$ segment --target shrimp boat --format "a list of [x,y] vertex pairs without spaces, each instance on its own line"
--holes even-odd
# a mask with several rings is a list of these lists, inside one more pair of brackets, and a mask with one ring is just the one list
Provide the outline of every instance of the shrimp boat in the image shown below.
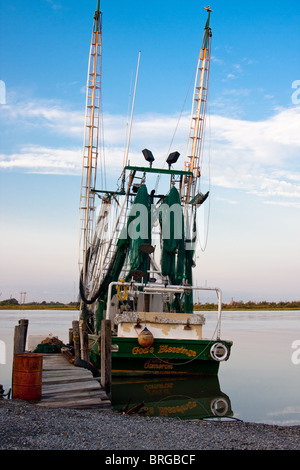
[[[128,157],[132,118],[140,56],[139,54],[131,116],[120,177],[114,189],[96,189],[96,173],[103,167],[101,125],[101,70],[102,48],[102,15],[98,3],[93,23],[87,84],[86,108],[80,210],[80,329],[88,339],[88,346],[81,356],[100,370],[101,364],[101,325],[108,320],[111,330],[111,356],[113,376],[188,375],[216,375],[221,361],[228,361],[233,342],[221,339],[220,333],[222,302],[221,289],[214,287],[198,287],[193,284],[193,270],[195,266],[197,238],[197,210],[209,196],[209,192],[202,194],[200,190],[201,168],[201,150],[204,130],[209,73],[211,33],[210,22],[211,8],[206,6],[207,15],[202,44],[197,66],[187,152],[183,169],[175,169],[180,154],[176,151],[171,152],[166,159],[166,167],[155,168],[153,152],[146,148],[141,151],[142,165],[130,165]],[[205,338],[202,331],[205,324],[205,315],[193,311],[195,295],[204,291],[215,291],[218,304],[214,337]],[[158,181],[165,190],[161,192],[158,188]]]

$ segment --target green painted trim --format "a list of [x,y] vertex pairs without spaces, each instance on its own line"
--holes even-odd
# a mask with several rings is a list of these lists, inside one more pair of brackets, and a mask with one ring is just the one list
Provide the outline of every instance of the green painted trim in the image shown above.
[[208,16],[207,21],[205,27],[204,45],[204,48],[207,49],[208,47],[208,42],[209,36],[211,29],[209,25],[210,19],[210,15],[211,11],[209,9],[208,11]]
[[157,168],[147,167],[127,166],[125,166],[125,169],[128,170],[145,172],[154,173],[177,175],[182,175],[193,176],[193,173],[188,171],[180,170],[161,169]]
[[[127,376],[147,375],[214,375],[218,373],[220,362],[213,360],[210,355],[210,348],[214,343],[221,342],[227,346],[229,353],[226,361],[230,356],[232,342],[228,341],[194,340],[156,339],[151,347],[147,348],[142,348],[138,343],[137,338],[112,337],[112,345],[119,347],[118,351],[112,350],[112,375],[129,375]],[[96,367],[100,368],[100,344],[98,351],[95,348],[90,354],[91,361]]]
[[94,15],[94,19],[96,23],[95,31],[101,32],[100,31],[101,21],[100,23],[99,18],[101,13],[100,8],[100,0],[98,0],[97,4],[97,8]]
[[101,193],[113,195],[124,195],[126,194],[125,191],[119,191],[105,190],[101,190],[91,189],[91,193]]

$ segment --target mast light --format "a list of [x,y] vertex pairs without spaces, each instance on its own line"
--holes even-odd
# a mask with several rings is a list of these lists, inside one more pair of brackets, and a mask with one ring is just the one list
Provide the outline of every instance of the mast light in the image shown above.
[[142,152],[146,161],[147,161],[150,163],[150,167],[155,159],[151,151],[147,149],[143,149],[145,150],[142,150]]
[[176,151],[171,153],[170,153],[166,161],[167,162],[169,166],[177,162],[178,159],[180,155],[180,153]]

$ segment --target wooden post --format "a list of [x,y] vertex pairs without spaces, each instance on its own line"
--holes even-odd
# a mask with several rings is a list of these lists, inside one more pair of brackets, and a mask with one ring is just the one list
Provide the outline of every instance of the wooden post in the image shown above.
[[106,393],[110,398],[111,388],[111,320],[102,320],[101,327],[101,384]]
[[71,328],[69,328],[69,345],[72,346],[74,345],[73,336],[73,329]]
[[74,350],[74,354],[75,360],[78,359],[80,359],[80,342],[79,325],[79,321],[73,321],[72,324],[73,334]]
[[14,338],[14,355],[19,354],[25,353],[27,335],[28,325],[29,321],[25,319],[21,319],[20,321],[19,319],[19,323],[16,327],[15,325]]
[[79,326],[80,332],[80,337],[81,355],[81,359],[85,361],[89,362],[89,358],[88,339],[88,334],[85,323],[82,321],[80,321],[80,328]]

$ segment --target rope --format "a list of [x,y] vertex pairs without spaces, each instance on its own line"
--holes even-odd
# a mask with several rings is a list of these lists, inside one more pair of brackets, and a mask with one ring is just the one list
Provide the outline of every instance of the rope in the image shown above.
[[[196,68],[197,70],[197,64],[194,69],[193,74],[190,81],[186,94],[180,113],[177,121],[169,147],[166,157],[167,158],[170,152],[171,148],[173,144],[174,139],[178,129],[179,123],[182,117],[183,112],[186,105],[187,98],[190,92],[191,85],[192,85],[195,74]],[[161,177],[159,174],[156,179],[155,192],[157,192],[158,185]],[[165,161],[163,165],[163,169],[165,167],[166,161]]]
[[[208,188],[210,194],[211,192],[211,122],[210,99],[210,90],[208,86],[207,92],[208,118],[209,141],[208,142]],[[206,249],[208,241],[208,237],[210,221],[211,205],[210,201],[211,199],[209,196],[208,201],[208,214],[207,219],[206,234],[203,248],[201,245],[201,240],[199,237],[200,247],[201,251],[204,252]],[[203,137],[202,158],[201,165],[201,169],[202,171],[203,160],[203,152],[205,137],[205,131]],[[211,56],[211,41],[209,47],[209,61]],[[208,73],[210,73],[210,69],[209,67]],[[208,84],[209,82],[209,75],[208,77]]]
[[[106,176],[106,160],[104,138],[104,132],[103,113],[103,109],[102,109],[101,110],[100,123],[100,133],[101,133],[100,137],[100,141],[102,145],[101,149],[102,157],[103,155],[102,164],[102,176],[101,174],[102,180],[102,185],[103,189],[106,189],[107,185]],[[102,108],[102,102],[101,103],[101,107]],[[102,136],[102,140],[101,138]]]

